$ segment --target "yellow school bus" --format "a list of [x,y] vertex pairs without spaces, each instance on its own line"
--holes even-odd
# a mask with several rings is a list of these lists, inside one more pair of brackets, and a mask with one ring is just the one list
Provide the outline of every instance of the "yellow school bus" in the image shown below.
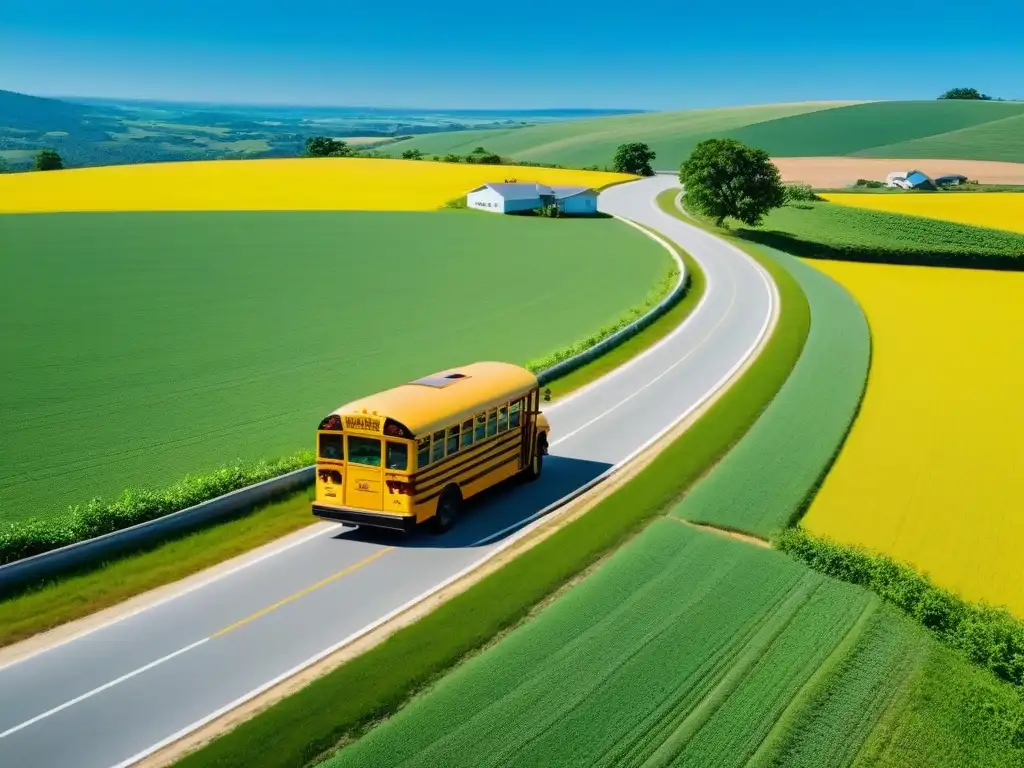
[[531,481],[540,476],[548,445],[549,423],[539,407],[539,384],[532,372],[515,365],[496,362],[479,362],[428,376],[344,405],[323,418],[317,430],[316,497],[311,509],[316,516],[355,525],[409,532],[425,521],[437,533],[452,527],[465,500],[515,475]]

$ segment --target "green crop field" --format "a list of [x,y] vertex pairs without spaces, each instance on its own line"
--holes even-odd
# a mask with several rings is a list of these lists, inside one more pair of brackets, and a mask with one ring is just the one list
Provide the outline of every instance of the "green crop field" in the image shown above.
[[62,511],[95,495],[115,495],[128,486],[163,486],[186,473],[207,471],[231,461],[276,457],[308,446],[322,413],[364,393],[466,361],[493,358],[521,363],[577,341],[642,302],[670,265],[663,247],[615,220],[555,220],[448,213],[218,212],[212,213],[47,214],[0,217],[0,320],[5,330],[0,345],[5,374],[0,385],[0,522]]
[[742,237],[798,256],[908,264],[1015,269],[1024,268],[1024,235],[944,221],[862,209],[825,202],[808,202],[788,205],[771,211],[758,228],[741,228],[737,231]]
[[800,284],[811,308],[810,331],[798,364],[774,399],[745,437],[686,498],[673,513],[686,519],[749,533],[765,538],[788,525],[802,509],[810,489],[823,479],[856,414],[866,384],[870,359],[870,334],[866,317],[848,292],[830,278],[789,255],[769,249],[761,249],[785,266]]
[[416,148],[428,155],[465,154],[480,146],[498,154],[522,160],[562,164],[567,166],[610,165],[617,145],[639,140],[649,143],[659,156],[654,166],[661,168],[676,168],[697,142],[707,136],[735,130],[754,123],[835,108],[851,102],[808,102],[802,103],[682,111],[608,117],[503,130],[465,131],[423,135],[384,146],[381,150],[397,157],[403,150]]
[[[939,731],[944,710],[957,708],[982,716],[985,701],[976,699],[954,704],[930,701],[921,689],[925,661],[942,650],[919,629],[866,591],[820,576],[781,554],[663,519],[655,523],[559,600],[480,655],[469,660],[396,715],[325,763],[325,768],[412,766],[643,766],[850,765],[866,741],[918,765],[917,754],[934,754],[888,714],[894,699],[903,710],[913,706],[921,731]],[[1005,737],[982,745],[960,737],[956,763],[939,760],[928,765],[968,765],[982,753],[1007,761],[1023,754]],[[1006,707],[1015,706],[1007,685],[984,679]],[[973,676],[964,659],[951,659],[957,677]]]
[[396,156],[406,149],[417,148],[428,155],[467,154],[479,145],[508,158],[573,166],[610,165],[619,143],[645,141],[657,152],[656,169],[675,169],[699,140],[729,136],[779,157],[858,155],[873,157],[938,157],[948,159],[978,159],[1024,162],[1024,102],[934,101],[854,102],[818,102],[670,112],[600,118],[506,130],[464,131],[418,136],[381,147],[382,151]]

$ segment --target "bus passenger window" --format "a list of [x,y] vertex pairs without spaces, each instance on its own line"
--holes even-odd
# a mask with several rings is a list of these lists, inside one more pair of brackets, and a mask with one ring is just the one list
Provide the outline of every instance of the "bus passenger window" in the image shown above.
[[471,419],[462,423],[461,430],[461,442],[462,448],[469,447],[473,441],[473,420]]
[[522,401],[516,401],[510,405],[509,412],[509,427],[513,429],[517,428],[520,424],[522,404]]
[[419,438],[417,450],[417,468],[421,469],[430,463],[430,437]]
[[445,446],[445,434],[444,430],[434,432],[433,439],[432,462],[438,461],[444,458]]
[[491,409],[488,413],[487,424],[487,435],[491,436],[497,433],[497,413],[495,409]]
[[321,434],[319,437],[319,456],[328,459],[342,460],[342,435],[338,434]]
[[460,446],[459,443],[460,427],[457,425],[448,429],[447,455],[451,455],[458,451]]
[[498,432],[505,432],[508,428],[508,410],[507,406],[503,406],[498,409]]
[[483,440],[486,436],[486,414],[480,413],[475,418],[475,442]]
[[381,467],[381,441],[377,439],[350,435],[348,439],[348,462],[366,466]]
[[408,469],[408,446],[403,443],[388,441],[386,443],[386,469],[405,471]]

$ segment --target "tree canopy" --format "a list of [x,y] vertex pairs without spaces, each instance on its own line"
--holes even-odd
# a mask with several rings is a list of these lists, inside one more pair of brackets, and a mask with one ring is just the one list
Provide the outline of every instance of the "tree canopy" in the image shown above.
[[35,160],[35,168],[40,171],[59,170],[64,167],[63,160],[58,152],[51,149],[44,149],[37,154]]
[[728,216],[751,226],[756,226],[771,209],[782,206],[785,201],[785,192],[778,169],[764,150],[748,147],[736,140],[715,138],[699,142],[690,155],[681,165],[679,178],[684,187],[687,205],[696,211],[713,218],[719,227]]
[[309,157],[346,157],[352,155],[352,151],[346,142],[322,136],[316,136],[312,137],[308,137],[305,142],[305,155]]
[[654,171],[651,166],[651,161],[655,160],[656,154],[646,143],[635,142],[620,145],[616,151],[613,163],[613,167],[616,172],[644,176],[654,176]]
[[961,100],[992,100],[992,97],[982,93],[975,88],[960,87],[948,90],[938,97],[938,99]]

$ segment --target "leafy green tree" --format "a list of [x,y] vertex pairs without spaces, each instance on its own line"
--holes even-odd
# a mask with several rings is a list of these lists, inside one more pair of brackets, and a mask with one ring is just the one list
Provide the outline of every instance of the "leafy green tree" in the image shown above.
[[308,137],[305,142],[305,156],[310,157],[346,157],[351,156],[352,150],[345,142],[322,136],[316,136],[312,137]]
[[732,217],[750,226],[756,226],[771,209],[782,206],[785,201],[785,192],[778,169],[764,150],[747,147],[735,139],[715,139],[699,142],[690,155],[681,165],[679,178],[684,187],[686,203],[696,211],[715,219],[716,225],[721,226],[727,217]]
[[35,168],[40,171],[59,170],[64,167],[63,161],[60,155],[55,150],[49,149],[44,149],[37,154],[35,160]]
[[408,150],[403,151],[401,157],[408,160],[419,160],[423,158],[423,153],[418,149],[413,148]]
[[947,91],[938,97],[938,99],[959,100],[991,100],[992,97],[984,94],[973,88],[965,88],[954,88]]
[[613,163],[613,167],[616,172],[642,176],[653,176],[654,172],[650,163],[655,159],[656,154],[646,143],[635,142],[620,145],[616,151]]
[[459,163],[463,160],[459,155],[450,153],[444,156],[443,159],[444,162],[455,163]]

